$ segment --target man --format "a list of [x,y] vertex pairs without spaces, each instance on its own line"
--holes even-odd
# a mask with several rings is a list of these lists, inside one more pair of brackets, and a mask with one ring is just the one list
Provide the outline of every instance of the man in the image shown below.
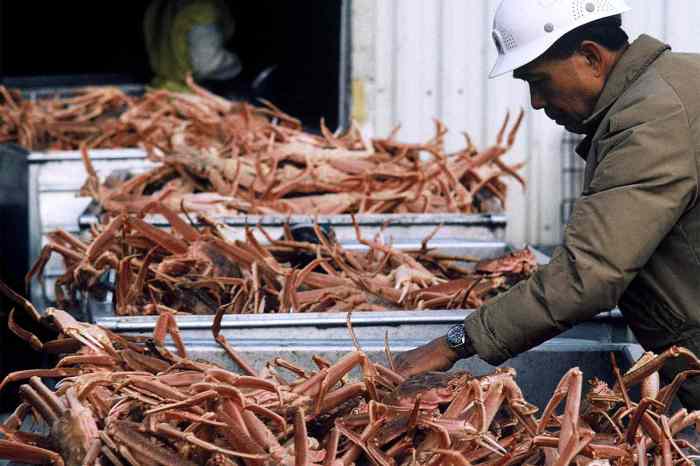
[[243,68],[237,55],[224,47],[226,42],[234,35],[234,21],[224,0],[154,0],[147,9],[144,20],[145,41],[151,67],[155,75],[152,85],[174,91],[186,91],[185,77],[190,72],[198,83],[206,82],[210,87],[229,82],[238,76]]
[[[549,265],[467,317],[464,324],[450,329],[447,336],[397,357],[398,369],[405,375],[450,368],[458,359],[477,355],[495,366],[618,304],[639,342],[647,349],[658,353],[673,345],[685,346],[700,355],[700,208],[697,201],[700,160],[700,56],[672,53],[668,46],[644,34],[630,45],[621,27],[621,13],[629,9],[623,1],[547,0],[503,0],[496,14],[493,37],[500,55],[490,77],[510,72],[529,83],[532,105],[570,131],[587,135],[577,151],[587,162],[582,196],[575,206],[562,246],[556,250]],[[700,380],[691,377],[680,390],[680,401],[689,409],[700,409]],[[661,375],[667,381],[688,366],[681,357],[668,363]]]

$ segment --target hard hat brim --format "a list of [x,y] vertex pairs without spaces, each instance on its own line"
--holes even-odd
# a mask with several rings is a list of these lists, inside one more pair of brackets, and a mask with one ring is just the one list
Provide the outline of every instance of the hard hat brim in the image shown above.
[[597,15],[589,16],[565,28],[560,29],[557,34],[553,34],[542,38],[523,47],[519,47],[518,50],[505,54],[499,55],[494,66],[489,74],[489,79],[504,75],[530,63],[542,55],[553,45],[567,33],[585,24],[608,17],[624,13],[632,9],[628,6],[615,11]]

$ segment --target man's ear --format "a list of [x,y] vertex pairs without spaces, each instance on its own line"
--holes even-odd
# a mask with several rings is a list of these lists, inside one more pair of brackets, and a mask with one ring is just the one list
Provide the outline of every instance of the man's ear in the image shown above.
[[578,51],[587,62],[596,77],[599,77],[603,75],[605,71],[604,69],[605,65],[604,60],[605,55],[602,46],[595,42],[591,41],[583,41],[580,46]]

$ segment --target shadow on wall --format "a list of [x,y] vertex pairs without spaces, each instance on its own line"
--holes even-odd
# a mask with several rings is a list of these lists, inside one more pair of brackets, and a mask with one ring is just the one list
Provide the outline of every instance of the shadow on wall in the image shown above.
[[562,230],[568,223],[575,203],[582,193],[585,167],[585,162],[576,152],[576,148],[583,139],[583,136],[565,131],[562,136],[561,141],[561,166],[562,198],[560,206],[561,212],[561,226]]

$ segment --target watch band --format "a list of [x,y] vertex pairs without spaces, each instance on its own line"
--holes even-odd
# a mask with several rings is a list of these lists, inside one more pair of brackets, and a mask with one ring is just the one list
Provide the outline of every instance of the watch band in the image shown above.
[[467,358],[476,354],[471,339],[466,331],[463,324],[457,324],[449,329],[446,337],[448,346],[457,353],[460,358]]

